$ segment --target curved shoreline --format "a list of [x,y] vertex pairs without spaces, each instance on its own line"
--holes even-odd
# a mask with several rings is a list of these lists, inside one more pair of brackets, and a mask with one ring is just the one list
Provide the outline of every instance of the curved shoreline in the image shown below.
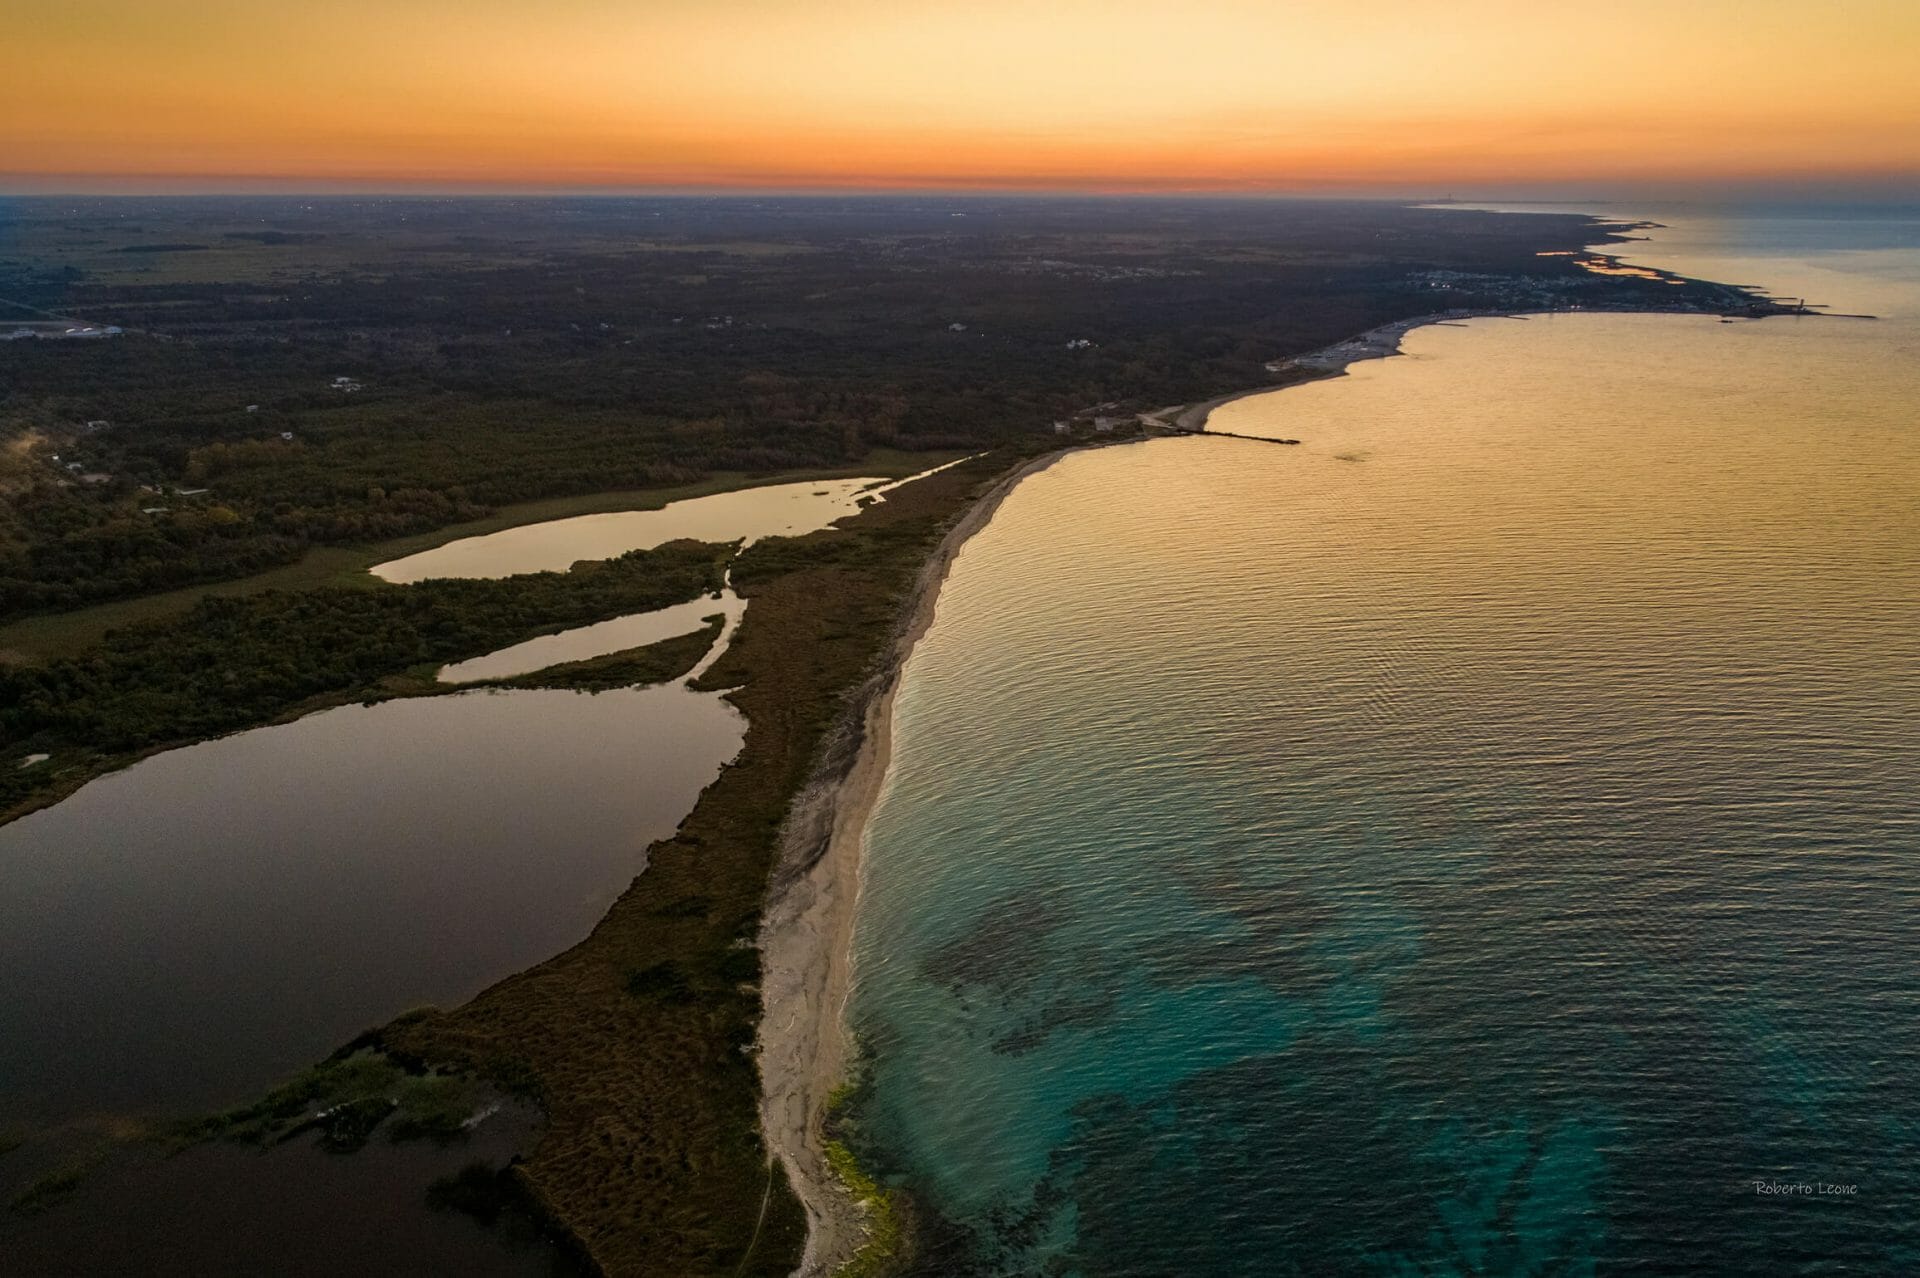
[[1277,375],[1292,370],[1306,375],[1224,395],[1182,408],[1166,425],[1176,433],[1206,434],[1207,424],[1214,410],[1242,399],[1342,375],[1353,363],[1399,355],[1404,335],[1420,327],[1490,317],[1517,318],[1516,312],[1459,309],[1392,321],[1320,349],[1269,364],[1268,369]]
[[[867,1240],[868,1208],[853,1197],[827,1161],[823,1128],[831,1097],[847,1076],[851,1043],[844,1017],[852,978],[852,937],[861,885],[865,830],[890,768],[894,701],[907,658],[932,624],[941,588],[960,550],[1020,482],[1076,450],[1141,442],[1137,438],[1076,444],[1039,457],[1003,477],[956,521],[922,569],[885,662],[861,687],[806,786],[794,799],[784,831],[760,930],[762,1015],[759,1049],[761,1127],[769,1152],[783,1164],[808,1221],[807,1243],[795,1278],[825,1278],[853,1257]],[[1343,375],[1352,363],[1400,354],[1404,335],[1420,327],[1481,318],[1526,318],[1528,312],[1462,309],[1389,322],[1274,368],[1307,371],[1307,376],[1247,389],[1191,405],[1158,423],[1172,435],[1205,435],[1212,410],[1237,400]]]
[[[1236,391],[1172,411],[1171,419],[1154,416],[1159,425],[1175,434],[1206,434],[1213,411],[1247,397],[1289,389],[1346,374],[1352,364],[1402,355],[1405,336],[1427,326],[1463,324],[1483,318],[1526,320],[1538,315],[1651,315],[1704,316],[1711,313],[1681,308],[1631,307],[1608,308],[1596,306],[1570,311],[1458,308],[1385,323],[1334,344],[1267,365],[1277,376],[1286,373],[1303,374],[1262,386]],[[1752,318],[1794,314],[1789,308],[1777,307]],[[1813,318],[1873,318],[1869,316],[1836,316],[1809,311]]]
[[[920,573],[882,668],[861,684],[806,787],[795,797],[784,829],[759,934],[762,1007],[759,1053],[761,1126],[769,1152],[782,1163],[807,1218],[807,1242],[795,1278],[818,1278],[835,1273],[867,1242],[869,1211],[833,1171],[826,1156],[824,1126],[833,1094],[846,1077],[851,1045],[845,1015],[852,977],[852,939],[861,885],[865,833],[890,767],[894,700],[906,661],[934,619],[938,596],[956,556],[1021,481],[1080,449],[1138,442],[1138,438],[1082,442],[1045,454],[1003,477],[950,528]],[[1149,438],[1205,434],[1213,411],[1234,401],[1342,375],[1355,363],[1400,355],[1405,335],[1421,327],[1487,318],[1523,319],[1546,311],[1452,308],[1384,323],[1336,343],[1267,366],[1281,380],[1140,418]],[[1585,307],[1580,314],[1703,314],[1687,308]],[[1762,304],[1761,314],[1784,312]]]
[[762,1130],[769,1149],[782,1163],[807,1216],[808,1237],[798,1275],[831,1274],[866,1241],[866,1208],[852,1198],[826,1161],[822,1127],[831,1094],[843,1079],[850,1044],[844,1017],[851,976],[851,941],[859,893],[865,831],[890,765],[893,706],[905,661],[933,621],[940,590],[962,546],[983,527],[1017,485],[1076,449],[1063,449],[1035,459],[998,480],[949,530],[922,569],[883,667],[863,683],[808,785],[795,799],[785,828],[760,931],[763,1015],[759,1044]]

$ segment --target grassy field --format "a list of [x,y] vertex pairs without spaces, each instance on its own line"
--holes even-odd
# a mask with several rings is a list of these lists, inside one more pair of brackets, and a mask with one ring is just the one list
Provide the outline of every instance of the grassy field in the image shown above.
[[547,499],[508,506],[483,519],[363,547],[317,547],[295,563],[240,579],[105,603],[69,612],[30,617],[0,627],[0,660],[37,661],[73,653],[97,643],[108,630],[181,613],[205,597],[245,595],[271,589],[290,590],[377,584],[366,572],[371,566],[458,540],[519,526],[581,515],[656,509],[670,503],[748,487],[806,480],[868,476],[898,478],[950,462],[963,454],[955,452],[922,453],[876,448],[856,466],[757,473],[719,472],[697,483],[668,488],[617,491]]
[[805,1243],[802,1211],[763,1147],[757,1122],[757,1077],[750,1054],[760,1013],[756,935],[781,826],[826,734],[890,643],[917,572],[947,526],[1022,454],[1008,449],[907,486],[836,530],[760,543],[737,565],[735,586],[752,601],[739,635],[705,684],[728,688],[750,722],[741,755],[703,795],[678,833],[650,848],[647,868],[585,941],[551,960],[502,982],[460,1008],[398,1023],[381,1036],[383,1046],[406,1057],[478,1072],[539,1097],[548,1115],[546,1134],[520,1172],[530,1193],[605,1273],[616,1275],[787,1275]]

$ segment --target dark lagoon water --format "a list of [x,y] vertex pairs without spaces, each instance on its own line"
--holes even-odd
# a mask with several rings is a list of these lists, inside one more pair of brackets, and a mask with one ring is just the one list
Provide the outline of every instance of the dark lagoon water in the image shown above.
[[[582,939],[644,865],[644,848],[672,832],[744,738],[745,719],[716,693],[696,693],[682,683],[601,693],[486,691],[333,709],[300,720],[164,753],[89,784],[64,802],[0,828],[0,1131],[110,1126],[240,1103],[326,1055],[354,1035],[420,1003],[454,1004]],[[557,568],[688,537],[724,542],[818,529],[879,499],[900,480],[840,479],[762,486],[673,503],[661,509],[561,519],[462,540],[374,569],[399,583],[429,577],[496,577]],[[507,676],[684,634],[717,612],[730,622],[700,668],[717,658],[746,607],[730,588],[713,597],[533,639],[441,670],[448,683]]]
[[531,1236],[505,1247],[501,1232],[426,1206],[428,1184],[478,1160],[496,1167],[530,1146],[538,1126],[524,1116],[496,1115],[452,1146],[375,1144],[345,1159],[301,1141],[266,1152],[213,1145],[170,1156],[132,1143],[146,1124],[246,1103],[367,1029],[421,1003],[454,1004],[582,939],[643,866],[646,846],[671,832],[743,739],[744,719],[716,695],[667,686],[600,693],[482,691],[345,708],[155,756],[0,830],[0,1205],[51,1173],[84,1170],[78,1190],[40,1214],[0,1208],[0,1274],[317,1275],[342,1273],[528,1275],[555,1273],[559,1254]]
[[[493,1116],[455,1144],[374,1142],[351,1156],[326,1153],[301,1140],[264,1151],[230,1144],[204,1145],[163,1158],[139,1149],[114,1149],[90,1168],[70,1198],[43,1213],[0,1212],[0,1271],[13,1278],[100,1278],[109,1274],[151,1278],[339,1278],[344,1274],[387,1278],[579,1278],[579,1272],[522,1217],[487,1228],[462,1213],[425,1207],[425,1187],[477,1161],[498,1166],[528,1145],[538,1125],[523,1110]],[[61,1164],[33,1147],[10,1156],[0,1173],[12,1179],[22,1158],[43,1168]]]
[[927,1273],[1108,1274],[1920,1273],[1920,213],[1818,210],[1681,212],[1631,259],[1886,315],[1879,322],[1569,315],[1418,329],[1401,357],[1221,410],[1219,429],[1304,439],[1294,450],[1228,440],[1166,440],[1072,456],[1023,484],[960,557],[900,691],[893,769],[870,830],[850,1017],[869,1059],[855,1143],[919,1204]]
[[343,708],[155,756],[0,830],[0,1123],[38,1125],[90,1117],[192,1113],[244,1101],[412,1005],[454,1004],[582,939],[639,871],[649,843],[670,834],[742,740],[745,720],[718,696],[666,686],[599,693],[483,691]]
[[[0,1274],[545,1274],[572,1270],[528,1226],[522,1238],[425,1205],[428,1184],[477,1160],[496,1166],[531,1146],[538,1119],[509,1107],[449,1147],[375,1144],[344,1160],[301,1140],[266,1153],[212,1145],[165,1157],[136,1143],[149,1124],[247,1102],[363,1031],[421,1003],[453,1005],[581,940],[640,871],[648,844],[671,833],[743,740],[745,720],[723,699],[676,684],[604,692],[486,691],[348,707],[158,755],[0,829],[0,1205],[51,1173],[85,1170],[77,1190],[42,1214],[0,1208]],[[721,596],[533,640],[444,670],[452,682],[518,673],[688,632],[717,611],[731,622],[702,665],[716,658],[745,606],[729,589]],[[768,512],[732,493],[668,509],[719,540],[764,535],[769,520],[821,524],[853,507],[833,500],[831,493],[780,494]],[[523,539],[504,546],[463,543],[436,575],[504,576],[529,546]],[[534,544],[593,554],[593,545],[533,528]],[[657,511],[650,544],[687,534]]]

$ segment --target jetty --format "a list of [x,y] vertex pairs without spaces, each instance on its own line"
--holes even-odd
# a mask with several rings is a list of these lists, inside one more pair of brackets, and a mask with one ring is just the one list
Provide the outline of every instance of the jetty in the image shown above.
[[1301,443],[1300,439],[1267,437],[1206,429],[1196,431],[1182,432],[1189,435],[1218,437],[1281,445],[1297,445]]

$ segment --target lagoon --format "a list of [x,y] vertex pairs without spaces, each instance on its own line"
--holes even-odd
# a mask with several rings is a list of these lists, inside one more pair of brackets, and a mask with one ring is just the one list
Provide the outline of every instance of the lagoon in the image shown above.
[[658,509],[587,515],[547,521],[467,538],[375,566],[371,572],[385,580],[401,584],[437,577],[495,578],[542,571],[565,571],[578,561],[613,558],[632,550],[649,549],[679,539],[719,542],[797,535],[817,530],[856,511],[870,491],[890,484],[882,478],[830,479],[753,487],[675,502]]
[[718,696],[664,686],[602,693],[485,691],[346,707],[152,757],[0,830],[0,1117],[11,1123],[56,1123],[89,1113],[169,1115],[242,1102],[369,1028],[419,1003],[453,1004],[581,939],[643,866],[645,847],[671,832],[743,739],[744,719]]

